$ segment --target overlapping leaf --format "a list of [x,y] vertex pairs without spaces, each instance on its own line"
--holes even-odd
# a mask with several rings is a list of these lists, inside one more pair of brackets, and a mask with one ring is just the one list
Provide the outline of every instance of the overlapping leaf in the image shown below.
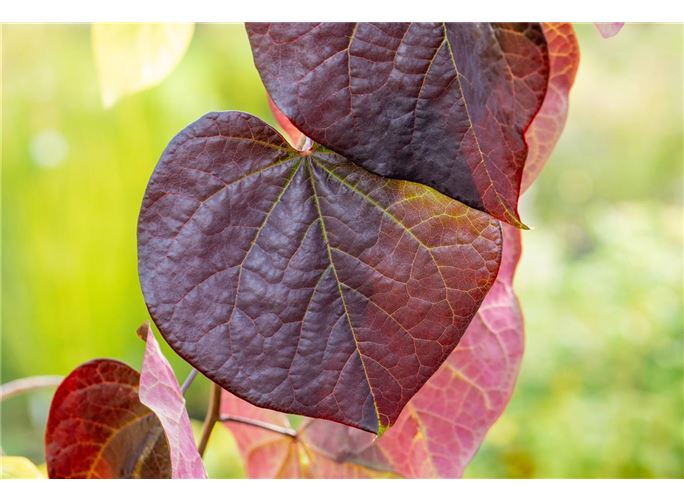
[[521,191],[525,191],[537,177],[551,153],[565,125],[568,109],[569,93],[574,81],[579,62],[579,46],[572,27],[570,23],[543,23],[543,30],[548,44],[550,68],[548,88],[541,108],[526,133],[525,137],[529,150],[523,173]]
[[146,323],[138,331],[139,335],[147,342],[140,375],[139,394],[140,401],[154,412],[160,420],[169,444],[172,473],[172,478],[189,478],[202,479],[208,477],[195,443],[190,420],[185,405],[185,401],[174,373],[169,363],[162,353],[150,327]]
[[[355,477],[360,471],[391,470],[406,477],[458,477],[478,448],[486,432],[504,409],[512,392],[523,350],[523,323],[518,303],[512,289],[512,281],[520,253],[520,231],[504,226],[504,254],[497,280],[460,343],[444,364],[407,405],[395,426],[374,442],[373,435],[323,420],[309,420],[303,427],[308,446],[329,459],[336,466],[325,470],[335,477]],[[563,23],[545,23],[543,28],[549,44],[551,66],[550,87],[541,110],[529,128],[525,136],[530,152],[525,166],[523,189],[528,187],[544,165],[563,128],[567,112],[568,93],[574,79],[579,56],[577,44],[571,25]],[[244,426],[234,426],[230,428],[242,443],[243,457],[252,429]],[[247,407],[245,402],[225,406],[227,412],[239,416]],[[253,463],[248,473],[269,477],[269,471]],[[330,477],[324,474],[315,475],[310,467],[309,472],[312,477]],[[285,418],[277,413],[267,418]]]
[[168,444],[158,417],[138,399],[139,374],[127,365],[114,360],[98,359],[79,366],[59,386],[52,401],[46,431],[46,459],[49,478],[170,478],[172,471]]
[[260,120],[245,114],[232,112],[207,115],[178,135],[167,148],[148,185],[139,219],[139,274],[148,308],[165,338],[180,355],[221,386],[261,407],[333,420],[379,434],[397,419],[402,408],[452,352],[494,280],[500,262],[501,238],[500,225],[485,214],[465,206],[422,185],[378,177],[321,146],[303,153],[292,149],[282,137]]
[[540,107],[546,91],[549,69],[546,42],[540,24],[438,23],[278,23],[248,24],[247,28],[257,68],[270,94],[277,105],[303,133],[367,169],[383,176],[420,182],[464,203],[514,225],[521,225],[517,207],[521,178],[527,152],[523,134]]

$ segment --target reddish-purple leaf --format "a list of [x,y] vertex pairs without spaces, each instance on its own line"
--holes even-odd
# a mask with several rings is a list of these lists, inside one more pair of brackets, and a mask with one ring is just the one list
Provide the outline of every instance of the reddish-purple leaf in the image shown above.
[[464,468],[478,449],[487,431],[498,418],[508,403],[516,380],[523,351],[523,322],[517,299],[512,288],[512,279],[520,254],[520,230],[504,225],[504,254],[500,271],[497,279],[459,345],[437,372],[409,403],[394,427],[378,440],[376,445],[399,474],[408,477],[460,477]]
[[569,93],[574,81],[579,62],[579,48],[571,23],[543,23],[543,29],[548,44],[550,67],[549,83],[547,92],[542,106],[526,133],[525,138],[529,148],[529,152],[523,173],[522,186],[522,191],[526,190],[536,178],[545,164],[561,134],[567,118]]
[[[439,369],[405,407],[396,424],[377,440],[369,433],[325,420],[308,420],[304,424],[297,440],[307,451],[308,477],[376,477],[393,473],[408,478],[458,477],[479,447],[487,431],[503,411],[511,395],[518,372],[523,350],[523,322],[517,299],[512,289],[512,280],[520,254],[520,230],[504,225],[504,255],[497,279],[459,345]],[[274,468],[301,475],[302,466],[296,452],[286,453],[293,439],[240,424],[228,424],[240,446],[249,477],[273,477]],[[230,395],[224,395],[223,413],[288,425],[284,415],[255,407]],[[268,442],[272,455],[266,452],[261,438]],[[262,449],[263,455],[254,454],[256,449]]]
[[523,134],[541,106],[546,91],[549,68],[546,42],[540,24],[438,23],[276,23],[248,24],[247,28],[257,68],[273,100],[298,129],[315,141],[345,156],[358,165],[383,176],[420,182],[477,209],[485,211],[505,222],[521,226],[517,205],[523,168],[527,152]]
[[609,38],[617,35],[624,25],[624,22],[615,22],[613,23],[594,23],[596,27],[600,33],[604,38]]
[[501,231],[498,222],[423,185],[378,177],[319,145],[306,152],[295,151],[275,130],[251,115],[229,112],[208,114],[179,134],[167,147],[149,182],[141,210],[138,232],[139,275],[148,308],[168,343],[185,359],[219,385],[258,406],[332,420],[379,433],[396,420],[403,407],[452,352],[494,280],[500,263]]
[[154,412],[160,420],[165,432],[169,445],[171,455],[172,473],[173,478],[190,478],[203,479],[207,477],[201,458],[196,447],[189,417],[185,405],[185,401],[172,368],[162,353],[150,327],[146,323],[138,331],[139,335],[147,342],[140,377],[139,400]]
[[52,401],[46,431],[46,460],[49,478],[170,478],[172,470],[168,443],[158,417],[147,407],[141,403],[138,397],[139,374],[127,365],[114,360],[98,359],[79,366],[59,386]]

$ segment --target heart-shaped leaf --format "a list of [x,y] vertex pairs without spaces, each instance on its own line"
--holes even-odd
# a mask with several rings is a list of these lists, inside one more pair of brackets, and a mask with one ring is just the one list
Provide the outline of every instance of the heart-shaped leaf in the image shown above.
[[367,169],[383,176],[420,182],[470,206],[487,212],[505,222],[521,226],[517,205],[523,168],[527,154],[524,133],[541,105],[546,91],[549,68],[546,42],[540,24],[458,23],[248,23],[247,28],[257,68],[269,93],[277,105],[304,134]]
[[46,431],[46,460],[49,478],[170,478],[172,471],[168,444],[158,417],[147,407],[141,403],[138,397],[139,374],[126,364],[114,360],[97,359],[78,366],[59,386],[52,401]]
[[167,147],[149,182],[139,219],[138,250],[140,279],[149,311],[169,344],[185,359],[219,385],[258,406],[337,421],[379,434],[394,422],[406,404],[453,350],[495,279],[500,260],[501,226],[488,216],[416,183],[382,178],[319,146],[305,152],[294,150],[277,132],[255,117],[239,112],[208,114],[179,134]]
[[203,479],[207,477],[205,469],[195,443],[190,420],[186,408],[184,398],[174,373],[169,363],[161,351],[159,346],[149,325],[145,324],[138,331],[139,336],[147,342],[140,375],[139,394],[140,401],[154,412],[160,420],[168,441],[171,455],[172,477],[181,479],[188,478]]

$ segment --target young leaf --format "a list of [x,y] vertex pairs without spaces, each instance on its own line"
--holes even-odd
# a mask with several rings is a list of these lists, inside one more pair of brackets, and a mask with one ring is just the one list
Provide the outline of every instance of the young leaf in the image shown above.
[[625,23],[623,22],[615,22],[613,23],[594,23],[596,27],[600,33],[604,38],[610,38],[618,34],[620,30],[621,30]]
[[277,107],[269,95],[268,98],[268,103],[273,115],[278,123],[285,133],[285,137],[288,138],[290,143],[295,149],[302,150],[305,144],[307,139],[291,122]]
[[298,129],[315,141],[345,156],[358,165],[382,176],[419,182],[510,224],[522,226],[517,210],[521,178],[527,152],[523,134],[541,106],[546,91],[549,68],[546,42],[540,24],[438,23],[273,23],[257,24],[247,23],[247,28],[257,68],[272,99]]
[[148,308],[168,343],[185,359],[219,385],[261,407],[333,420],[379,434],[396,420],[403,407],[451,353],[494,281],[500,261],[501,228],[492,218],[416,183],[380,178],[321,146],[305,152],[295,151],[275,130],[251,115],[231,112],[208,114],[179,134],[167,147],[149,182],[139,219],[138,236],[139,275]]
[[0,479],[42,479],[44,476],[35,464],[34,464],[27,458],[20,456],[4,456],[0,455]]
[[140,377],[139,400],[154,412],[160,420],[167,438],[171,455],[172,478],[190,478],[203,479],[208,477],[195,443],[190,420],[185,405],[185,401],[172,368],[162,353],[159,346],[149,325],[145,324],[138,331],[139,335],[147,342]]
[[160,421],[150,409],[141,403],[138,397],[139,373],[117,360],[97,359],[79,366],[59,386],[52,401],[47,424],[46,439],[46,458],[49,478],[170,478],[172,471],[168,445]]
[[136,23],[132,24],[120,23],[94,23],[92,27],[92,43],[103,105],[107,108],[111,106],[122,97],[151,87],[162,81],[178,64],[187,50],[193,35],[194,23],[163,24],[159,23]]
[[541,108],[526,133],[525,137],[529,150],[523,173],[521,191],[525,191],[537,177],[546,162],[557,142],[563,129],[567,118],[569,93],[574,81],[579,62],[579,48],[571,23],[542,23],[543,29],[547,41],[549,53],[550,69],[548,89]]

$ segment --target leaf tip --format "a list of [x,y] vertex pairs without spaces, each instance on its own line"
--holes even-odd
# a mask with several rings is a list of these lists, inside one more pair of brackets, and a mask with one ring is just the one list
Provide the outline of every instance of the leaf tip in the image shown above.
[[138,336],[141,340],[146,341],[148,336],[151,331],[151,329],[149,321],[144,321],[138,328],[136,331],[137,336]]

